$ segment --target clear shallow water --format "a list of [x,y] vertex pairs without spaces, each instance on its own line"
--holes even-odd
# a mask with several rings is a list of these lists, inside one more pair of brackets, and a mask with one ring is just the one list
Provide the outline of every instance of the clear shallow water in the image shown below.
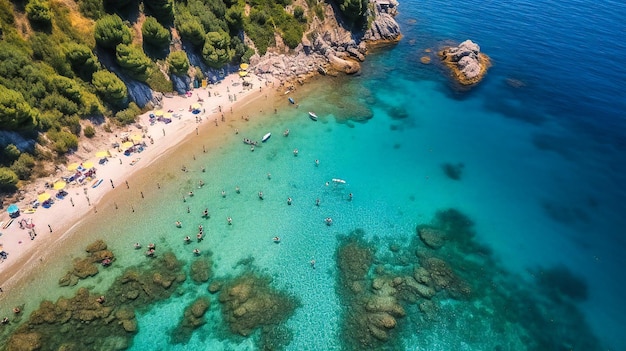
[[[559,2],[459,3],[405,1],[400,6],[403,41],[393,48],[369,56],[361,76],[342,81],[317,80],[294,94],[300,109],[279,102],[278,115],[261,120],[255,118],[237,135],[220,136],[223,146],[213,152],[201,154],[201,142],[186,146],[188,151],[169,157],[168,167],[151,175],[163,191],[146,191],[146,202],[120,203],[121,208],[135,207],[136,213],[116,214],[116,220],[98,224],[100,236],[104,235],[118,258],[113,269],[81,284],[99,290],[126,266],[146,263],[141,251],[130,248],[135,241],[172,249],[182,260],[193,261],[191,250],[197,246],[214,261],[214,278],[225,279],[251,269],[273,277],[272,285],[298,298],[301,305],[285,324],[293,333],[287,350],[341,350],[343,307],[347,302],[338,296],[336,252],[341,236],[360,228],[370,243],[379,243],[380,262],[390,268],[388,241],[406,246],[415,236],[416,224],[429,223],[437,211],[455,207],[473,221],[478,241],[492,250],[494,276],[513,301],[524,300],[533,305],[545,296],[533,290],[533,274],[559,266],[585,281],[588,298],[574,303],[606,349],[625,349],[626,344],[620,327],[626,324],[622,299],[626,290],[620,267],[625,267],[624,210],[624,85],[625,72],[618,59],[625,50],[619,19],[626,17],[623,3]],[[500,298],[494,293],[466,303],[448,299],[438,299],[440,319],[420,326],[419,333],[406,326],[424,322],[416,310],[407,306],[408,316],[399,320],[401,342],[393,348],[415,349],[518,350],[525,344],[519,328],[497,329],[498,322],[508,314],[505,309],[486,313]],[[206,324],[194,332],[188,343],[173,345],[170,336],[185,308],[199,295],[206,295],[207,284],[197,284],[187,280],[175,296],[137,314],[139,330],[131,350],[144,349],[146,345],[165,350],[209,349],[216,350],[255,350],[255,340],[230,336],[223,325],[218,301],[213,296]],[[447,40],[460,41],[468,38],[476,41],[495,63],[484,82],[470,91],[457,91],[440,67],[418,63],[426,48],[436,49]],[[257,140],[269,130],[273,137],[253,152],[240,142],[243,135]],[[463,164],[461,180],[451,180],[442,170],[442,163]],[[183,244],[184,235],[194,236],[200,223],[208,234],[202,243]],[[364,124],[341,119],[364,115],[370,110],[373,117]],[[315,110],[321,119],[312,123],[305,114]],[[346,179],[346,185],[324,184],[334,178]],[[209,208],[211,219],[200,219],[202,209]],[[191,168],[187,174],[177,170],[179,162]],[[562,345],[567,345],[574,336],[563,333]],[[192,189],[196,195],[183,202],[182,196]],[[523,83],[518,88],[506,83],[509,78]],[[457,325],[450,321],[449,315],[462,316]],[[525,327],[533,331],[533,318],[527,318]],[[482,285],[487,283],[475,277],[469,284]],[[200,178],[207,183],[201,190],[195,186]],[[323,224],[327,216],[333,217],[333,226]],[[282,243],[274,244],[270,238],[279,235]],[[288,127],[292,133],[286,138],[280,134]],[[174,228],[175,220],[183,221],[183,228]],[[310,269],[309,260],[316,259],[316,269]],[[256,192],[263,191],[266,199],[259,200]],[[252,265],[238,264],[251,257]],[[62,289],[50,295],[68,293]]]

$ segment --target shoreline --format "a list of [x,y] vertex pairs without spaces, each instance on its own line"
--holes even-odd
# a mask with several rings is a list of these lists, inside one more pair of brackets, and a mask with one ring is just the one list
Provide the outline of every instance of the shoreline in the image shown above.
[[[117,206],[116,199],[127,195],[116,194],[115,189],[120,187],[126,190],[127,184],[151,166],[169,155],[188,139],[202,133],[204,137],[227,131],[219,126],[226,126],[232,131],[243,123],[233,117],[222,121],[221,109],[225,115],[233,111],[244,110],[264,96],[270,101],[274,101],[274,93],[283,85],[272,78],[253,76],[252,87],[244,89],[238,74],[230,74],[218,84],[192,90],[192,97],[178,96],[162,99],[162,110],[173,110],[175,114],[182,114],[180,118],[173,117],[170,124],[159,122],[150,125],[148,121],[150,111],[140,115],[134,124],[112,133],[98,132],[102,136],[93,142],[111,146],[113,139],[120,140],[119,133],[127,130],[130,135],[141,133],[146,146],[143,152],[126,156],[121,152],[110,149],[109,161],[103,165],[96,165],[97,175],[94,179],[102,179],[101,184],[95,188],[90,187],[94,180],[86,181],[82,184],[70,185],[64,189],[68,194],[65,199],[56,201],[49,209],[40,207],[32,214],[21,213],[7,229],[1,229],[0,244],[8,256],[0,265],[0,301],[7,300],[11,291],[16,290],[30,279],[31,274],[47,262],[49,257],[58,255],[55,250],[63,247],[63,242],[72,238],[73,230],[85,221],[89,212],[96,213],[100,207]],[[21,211],[30,207],[29,203],[45,188],[45,183],[51,181],[50,177],[38,179],[24,188],[27,194],[24,200],[17,202]],[[32,219],[36,236],[31,240],[28,229],[21,229],[18,222],[23,219]],[[198,98],[204,99],[202,112],[194,115],[188,109],[189,105],[197,103]],[[75,162],[81,163],[91,159],[77,160],[83,152],[78,152],[71,156],[68,164]],[[54,176],[56,181],[61,178],[67,166],[57,166],[57,171]],[[10,219],[6,210],[0,217],[0,221],[7,223]],[[140,158],[135,165],[130,165],[131,161]],[[49,194],[56,193],[56,190],[48,189]],[[235,102],[229,97],[236,93]],[[97,150],[91,150],[92,158]],[[143,126],[141,132],[136,126]],[[154,143],[150,144],[150,136]]]

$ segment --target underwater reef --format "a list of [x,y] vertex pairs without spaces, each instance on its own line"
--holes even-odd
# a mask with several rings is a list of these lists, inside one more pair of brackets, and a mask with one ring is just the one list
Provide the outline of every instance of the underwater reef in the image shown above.
[[404,242],[398,241],[399,235],[385,237],[394,239],[367,238],[366,233],[360,229],[340,237],[336,255],[337,266],[336,289],[342,308],[340,331],[343,350],[356,350],[455,349],[510,350],[602,350],[601,345],[590,329],[576,304],[587,297],[586,283],[564,267],[536,269],[535,278],[528,279],[507,271],[487,247],[477,240],[472,221],[457,209],[446,209],[438,212],[430,222],[417,225],[414,234]]
[[[182,265],[173,254],[166,252],[145,265],[128,268],[107,290],[100,293],[94,293],[85,288],[79,288],[71,298],[60,297],[56,302],[43,301],[37,310],[31,313],[27,321],[20,325],[10,337],[3,348],[9,351],[28,350],[62,350],[66,351],[103,350],[123,350],[131,345],[133,336],[137,330],[136,311],[141,311],[155,302],[169,298],[176,289],[186,278]],[[101,248],[107,245],[97,244]]]

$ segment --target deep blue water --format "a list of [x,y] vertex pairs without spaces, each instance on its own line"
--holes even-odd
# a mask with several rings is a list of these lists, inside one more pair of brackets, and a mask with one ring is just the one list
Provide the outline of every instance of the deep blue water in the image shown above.
[[[240,127],[241,134],[225,133],[219,136],[221,147],[202,155],[200,143],[187,145],[187,151],[168,158],[168,166],[149,174],[149,184],[160,181],[162,192],[145,192],[149,201],[135,202],[133,212],[101,220],[93,236],[105,236],[117,259],[113,268],[82,284],[98,291],[126,266],[145,262],[146,258],[131,245],[138,241],[172,249],[186,262],[194,260],[190,247],[199,247],[214,263],[214,278],[227,280],[250,267],[237,263],[251,258],[253,271],[271,276],[273,286],[297,298],[301,304],[285,324],[292,335],[287,350],[319,350],[362,349],[348,342],[356,334],[343,328],[350,303],[338,283],[337,250],[354,230],[363,230],[362,240],[375,248],[378,268],[390,274],[412,273],[415,251],[425,250],[414,234],[417,225],[431,223],[441,210],[454,209],[471,220],[476,238],[463,237],[466,246],[431,252],[449,262],[475,291],[470,299],[456,299],[442,293],[433,298],[435,316],[420,312],[416,304],[404,304],[408,315],[398,319],[397,333],[378,349],[431,350],[527,350],[590,349],[625,350],[624,279],[625,255],[626,141],[626,68],[620,60],[626,49],[623,20],[626,16],[626,5],[617,2],[543,1],[486,2],[403,1],[398,18],[404,37],[398,45],[373,53],[362,66],[362,74],[347,79],[316,79],[293,93],[301,108],[279,101],[277,115],[254,119]],[[248,338],[230,336],[225,329],[216,295],[212,295],[206,324],[192,333],[188,343],[174,344],[171,336],[186,306],[198,296],[205,296],[207,285],[187,280],[172,298],[137,313],[138,331],[131,349],[190,350],[255,350],[259,332]],[[421,65],[420,58],[447,44],[467,39],[475,41],[494,63],[484,80],[470,90],[458,88],[439,64]],[[242,135],[257,139],[270,130],[274,136],[253,152],[240,142]],[[182,237],[195,234],[198,223],[203,225],[208,237],[200,244],[184,245]],[[459,168],[459,180],[445,175],[443,164]],[[197,194],[182,204],[180,197],[192,189]],[[305,113],[313,109],[321,118],[313,123]],[[211,219],[200,219],[199,214],[207,206],[211,211]],[[178,162],[191,166],[191,172],[178,172]],[[370,114],[372,118],[363,123],[349,119]],[[200,190],[195,186],[200,178],[207,184]],[[346,179],[346,184],[334,184],[332,178]],[[177,219],[184,223],[180,230],[172,225]],[[334,218],[331,227],[324,224],[325,217]],[[292,130],[288,138],[280,135],[285,128]],[[279,245],[270,240],[278,234],[282,239]],[[258,200],[257,191],[264,191],[265,200]],[[309,260],[316,259],[316,269],[311,269]],[[370,275],[380,274],[372,267]]]

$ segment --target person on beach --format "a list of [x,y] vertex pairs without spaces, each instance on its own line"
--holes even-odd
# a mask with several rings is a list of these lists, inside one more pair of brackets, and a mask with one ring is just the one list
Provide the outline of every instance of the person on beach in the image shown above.
[[199,256],[200,254],[200,250],[196,248],[193,250],[194,255]]
[[184,241],[187,245],[188,244],[192,241],[191,240],[190,236],[186,236],[184,239]]
[[142,247],[140,243],[138,242],[134,244],[134,248],[136,249],[140,249]]
[[203,240],[203,235],[202,233],[198,233],[196,237],[197,237],[197,241],[200,242]]
[[181,228],[182,226],[182,225],[181,221],[177,221],[176,220],[175,225],[177,228]]

